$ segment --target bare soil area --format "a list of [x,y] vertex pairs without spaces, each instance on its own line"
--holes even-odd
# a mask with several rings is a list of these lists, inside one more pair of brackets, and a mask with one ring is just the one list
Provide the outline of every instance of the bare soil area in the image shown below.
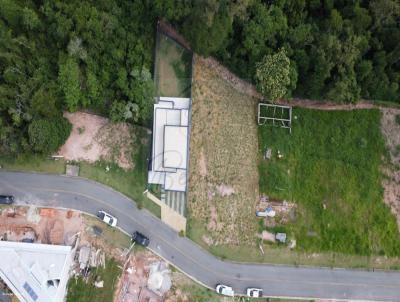
[[112,161],[117,163],[121,168],[128,169],[134,168],[133,157],[135,150],[134,146],[135,136],[133,127],[125,123],[111,123],[108,119],[92,114],[81,112],[69,113],[67,112],[63,115],[70,121],[73,126],[71,133],[65,144],[61,148],[58,154],[64,156],[65,159],[70,160],[94,162],[100,160]]
[[381,108],[382,114],[381,125],[381,129],[385,139],[387,148],[390,154],[390,164],[386,165],[383,169],[385,176],[382,183],[384,190],[384,202],[389,205],[393,214],[396,216],[398,225],[400,230],[400,126],[396,121],[396,116],[400,114],[400,109],[386,108]]
[[254,210],[258,197],[258,139],[256,118],[257,99],[251,97],[243,91],[244,87],[220,74],[221,66],[211,59],[204,59],[196,56],[193,75],[193,84],[192,125],[190,147],[190,172],[188,206],[190,214],[209,229],[208,243],[219,244],[254,244],[256,236],[257,224],[254,214]]
[[150,271],[150,267],[156,265],[160,262],[160,258],[149,251],[145,250],[136,253],[132,255],[124,262],[123,273],[118,283],[116,292],[114,302],[143,302],[150,301],[159,302],[163,301],[163,293],[157,293],[148,288],[148,281],[151,274]]
[[5,240],[13,241],[32,240],[39,243],[48,244],[70,245],[74,240],[74,234],[75,234],[83,230],[83,222],[80,214],[76,212],[42,208],[43,209],[20,207],[8,208],[1,211],[0,216],[0,235]]

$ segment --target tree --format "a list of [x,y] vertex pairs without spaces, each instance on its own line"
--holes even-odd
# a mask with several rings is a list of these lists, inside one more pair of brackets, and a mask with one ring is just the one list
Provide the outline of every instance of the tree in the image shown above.
[[115,101],[112,105],[110,112],[110,117],[113,122],[123,122],[130,121],[137,122],[139,119],[139,106],[136,104],[131,102],[125,103],[122,101]]
[[29,126],[28,131],[29,136],[29,140],[33,150],[34,151],[39,153],[48,154],[57,150],[65,142],[69,135],[71,130],[72,126],[67,119],[63,118],[57,119],[37,119],[32,122]]
[[59,111],[56,106],[56,99],[53,93],[45,88],[42,87],[34,93],[31,103],[32,115],[38,115],[42,117],[50,118],[59,115]]
[[102,88],[101,87],[99,81],[98,81],[96,76],[93,72],[89,71],[88,70],[87,77],[87,99],[89,100],[89,104],[87,105],[92,105],[97,106],[102,104],[101,93]]
[[257,87],[260,92],[267,98],[274,101],[282,97],[288,93],[288,88],[290,84],[290,72],[291,74],[290,65],[290,59],[286,55],[286,51],[282,47],[279,52],[273,55],[268,55],[264,57],[262,61],[257,64],[256,77]]
[[221,49],[225,43],[228,36],[232,28],[232,19],[228,11],[227,3],[224,1],[218,2],[210,0],[206,1],[195,1],[195,4],[189,16],[185,21],[183,25],[183,32],[187,38],[191,43],[191,45],[195,51],[205,56],[206,56]]
[[22,21],[27,30],[33,30],[37,29],[40,25],[40,21],[35,11],[29,8],[25,7],[22,11]]
[[68,58],[65,63],[61,64],[59,72],[59,84],[62,92],[64,96],[65,102],[68,110],[72,112],[77,110],[78,105],[82,97],[80,87],[80,73],[79,66],[75,59],[71,58]]

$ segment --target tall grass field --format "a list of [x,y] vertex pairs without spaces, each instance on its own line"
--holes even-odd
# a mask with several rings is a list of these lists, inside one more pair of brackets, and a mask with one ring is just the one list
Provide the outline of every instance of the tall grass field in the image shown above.
[[[292,134],[287,129],[259,126],[259,138],[260,160],[259,168],[260,178],[260,192],[274,199],[292,201],[297,204],[296,217],[284,226],[284,230],[292,237],[296,239],[297,244],[296,248],[303,251],[317,252],[330,251],[350,254],[399,256],[400,252],[400,237],[395,218],[383,201],[382,177],[380,167],[387,157],[384,140],[380,130],[380,112],[376,110],[324,111],[294,108],[293,113]],[[272,158],[266,161],[262,156],[267,148],[272,148]],[[284,156],[278,159],[278,150]]]

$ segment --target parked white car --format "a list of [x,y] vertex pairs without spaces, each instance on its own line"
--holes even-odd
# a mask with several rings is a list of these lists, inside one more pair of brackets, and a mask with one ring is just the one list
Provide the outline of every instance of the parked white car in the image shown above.
[[97,216],[100,219],[107,224],[113,227],[115,227],[117,224],[117,218],[116,218],[113,216],[104,211],[98,211]]
[[229,286],[221,284],[218,284],[216,287],[216,292],[222,295],[229,296],[233,297],[234,295],[234,290]]
[[254,297],[258,298],[263,296],[263,293],[262,289],[256,288],[247,288],[246,293],[248,297]]

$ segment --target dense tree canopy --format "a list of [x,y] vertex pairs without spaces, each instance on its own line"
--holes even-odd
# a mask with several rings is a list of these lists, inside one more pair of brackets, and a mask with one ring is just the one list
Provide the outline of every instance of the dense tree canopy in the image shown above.
[[34,152],[47,153],[56,151],[65,141],[68,137],[70,133],[72,127],[68,120],[64,118],[57,119],[36,119],[28,126],[29,141]]
[[276,1],[248,0],[239,1],[197,0],[128,0],[66,0],[0,0],[0,152],[33,151],[28,131],[30,124],[37,120],[60,118],[62,110],[91,109],[117,120],[141,123],[149,117],[154,90],[150,73],[153,65],[154,37],[157,19],[164,18],[174,25],[190,42],[194,50],[204,55],[214,55],[241,77],[255,82],[257,66],[263,62],[264,57],[273,56],[283,47],[290,61],[290,82],[285,95],[322,99],[329,99],[340,102],[355,102],[361,98],[400,102],[400,3],[396,0],[337,0],[280,0]]
[[286,95],[288,88],[290,84],[290,61],[286,54],[285,50],[281,49],[278,53],[271,55],[265,56],[261,62],[257,63],[256,68],[257,66],[256,75],[257,87],[262,94],[270,100],[274,101]]
[[124,108],[123,115],[113,119],[135,122],[142,122],[148,119],[154,94],[154,89],[150,72],[152,66],[155,25],[158,18],[157,6],[161,15],[164,9],[161,4],[138,1],[72,1],[50,0],[41,1],[17,0],[0,0],[0,152],[16,153],[25,151],[50,152],[60,143],[49,139],[56,129],[51,126],[56,119],[60,119],[63,110],[75,111],[81,108],[89,108],[105,115],[112,115],[118,106]]

